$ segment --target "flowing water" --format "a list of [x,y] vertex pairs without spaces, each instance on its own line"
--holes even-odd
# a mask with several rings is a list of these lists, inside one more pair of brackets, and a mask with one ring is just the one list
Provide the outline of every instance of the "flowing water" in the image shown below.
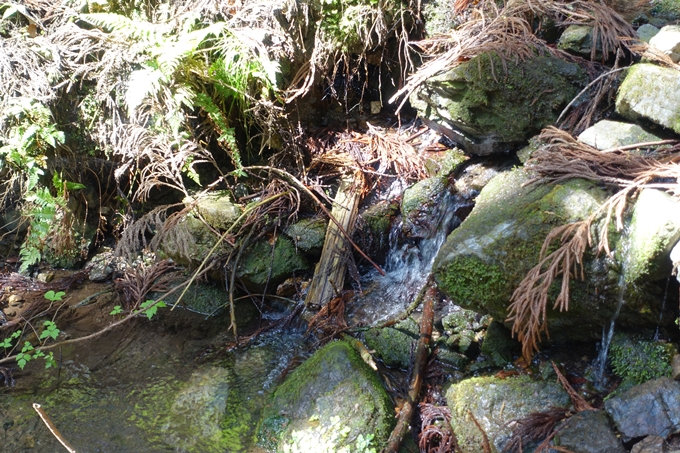
[[350,323],[374,324],[402,312],[419,292],[429,274],[436,256],[451,230],[459,224],[460,220],[455,214],[459,208],[469,204],[469,200],[448,193],[430,218],[430,237],[414,241],[405,240],[402,235],[403,221],[396,222],[392,227],[389,237],[389,250],[384,268],[385,276],[372,269],[361,277],[362,295],[349,307],[347,316]]
[[609,349],[614,335],[615,323],[618,318],[622,307],[625,301],[626,284],[624,274],[622,273],[618,281],[619,289],[617,307],[610,321],[608,328],[603,328],[602,340],[600,346],[598,356],[595,362],[595,378],[594,380],[596,384],[602,386],[605,384],[604,380]]

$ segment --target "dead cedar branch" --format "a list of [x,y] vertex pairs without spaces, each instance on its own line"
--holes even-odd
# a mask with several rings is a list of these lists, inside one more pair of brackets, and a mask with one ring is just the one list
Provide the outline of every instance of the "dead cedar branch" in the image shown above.
[[[553,310],[567,311],[569,307],[571,277],[585,279],[583,262],[586,251],[594,245],[593,230],[599,231],[599,240],[594,248],[597,254],[603,253],[610,254],[608,235],[609,225],[613,219],[619,232],[623,227],[623,215],[629,198],[634,198],[642,188],[655,188],[664,190],[676,197],[680,195],[680,166],[676,163],[680,156],[678,146],[672,147],[659,160],[646,157],[625,150],[608,152],[603,152],[580,142],[567,133],[550,126],[539,135],[539,142],[544,143],[533,155],[526,167],[537,176],[527,183],[554,183],[576,178],[581,178],[604,184],[618,190],[585,220],[556,227],[547,235],[539,255],[538,262],[526,275],[512,295],[507,320],[513,323],[512,330],[522,344],[522,354],[527,361],[537,352],[542,333],[548,335],[547,311],[550,287],[561,277],[560,291],[553,304]],[[549,252],[555,240],[559,245],[554,251]]]

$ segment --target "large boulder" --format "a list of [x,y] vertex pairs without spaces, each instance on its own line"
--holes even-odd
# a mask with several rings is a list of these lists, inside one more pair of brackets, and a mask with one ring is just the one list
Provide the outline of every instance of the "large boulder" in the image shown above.
[[519,62],[508,61],[504,62],[494,53],[485,53],[425,82],[410,98],[411,103],[425,120],[443,125],[462,134],[459,138],[452,136],[467,153],[478,155],[487,155],[497,152],[506,152],[509,148],[522,142],[556,120],[561,111],[587,81],[587,77],[578,65],[548,56],[539,56]]
[[619,90],[616,101],[616,112],[626,118],[633,121],[645,119],[680,133],[680,71],[670,68],[666,68],[642,62],[631,67],[626,76]]
[[511,421],[523,418],[533,412],[539,412],[551,406],[566,407],[570,404],[570,399],[561,386],[555,382],[534,381],[525,375],[503,379],[492,377],[478,377],[465,380],[451,386],[446,394],[447,403],[452,415],[451,424],[457,438],[460,450],[469,453],[480,453],[484,452],[482,433],[473,420],[473,416],[486,434],[494,450],[500,452],[504,451],[512,432]]
[[[471,214],[448,238],[435,260],[433,270],[438,286],[457,305],[482,313],[490,314],[496,320],[506,320],[511,296],[531,268],[537,264],[540,250],[548,233],[555,227],[586,218],[604,202],[608,195],[603,189],[585,180],[572,180],[559,184],[523,186],[531,177],[523,168],[497,175],[482,191]],[[547,318],[551,339],[561,341],[567,339],[582,341],[601,337],[602,326],[608,325],[621,300],[620,274],[616,272],[620,266],[604,256],[595,257],[590,250],[585,257],[585,281],[572,278],[570,285],[569,311],[561,312],[547,308]],[[655,290],[642,282],[625,288],[625,301],[617,321],[617,326],[657,326],[659,322],[665,323],[672,322],[671,316],[660,317],[661,299]],[[561,281],[559,277],[549,291],[549,299],[556,297]],[[610,248],[617,249],[617,236],[613,231],[610,235]]]
[[676,25],[669,25],[664,27],[655,35],[650,39],[649,44],[669,56],[673,62],[677,63],[680,59],[680,26]]
[[259,430],[259,442],[270,451],[296,453],[330,453],[356,451],[358,445],[365,445],[367,439],[372,439],[372,446],[381,448],[389,436],[394,418],[391,403],[376,374],[361,358],[358,352],[350,345],[342,340],[326,345],[296,369],[274,393],[271,403],[264,411]]

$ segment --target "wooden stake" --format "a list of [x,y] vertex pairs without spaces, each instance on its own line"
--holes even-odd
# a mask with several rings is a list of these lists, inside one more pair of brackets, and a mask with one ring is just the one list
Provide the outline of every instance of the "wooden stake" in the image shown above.
[[357,172],[343,177],[334,200],[331,215],[337,222],[330,222],[326,232],[325,241],[320,260],[315,269],[314,276],[309,287],[305,303],[306,307],[324,307],[335,295],[334,287],[341,290],[344,284],[346,269],[346,258],[350,250],[350,245],[342,230],[351,236],[356,219],[361,198],[361,189],[364,182],[362,172]]

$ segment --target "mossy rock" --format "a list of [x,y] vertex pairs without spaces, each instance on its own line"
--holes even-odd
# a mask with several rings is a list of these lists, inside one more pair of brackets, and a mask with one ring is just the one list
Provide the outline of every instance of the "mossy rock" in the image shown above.
[[243,254],[239,263],[236,274],[238,278],[252,290],[261,291],[268,287],[275,287],[297,271],[307,270],[309,265],[305,257],[298,253],[292,241],[286,237],[280,236],[275,239],[274,246],[265,240],[260,240],[248,248],[248,252]]
[[673,197],[662,191],[654,189],[643,189],[637,198],[628,230],[628,246],[626,250],[624,266],[626,282],[633,283],[649,280],[657,280],[670,277],[672,269],[672,264],[670,256],[671,251],[680,238],[680,203]]
[[[585,25],[570,25],[565,30],[559,39],[557,46],[559,49],[589,59],[593,48],[593,27]],[[599,60],[603,59],[601,43],[598,41],[596,48],[595,60]]]
[[602,120],[589,128],[579,135],[578,140],[600,150],[639,143],[656,141],[661,140],[661,138],[647,131],[640,126],[636,124],[607,120]]
[[328,225],[328,221],[323,219],[303,219],[283,229],[284,234],[290,238],[294,243],[296,247],[306,252],[317,254],[321,252],[325,239],[326,230]]
[[614,374],[621,378],[625,383],[637,385],[647,381],[661,377],[670,377],[672,372],[671,363],[672,358],[677,352],[675,347],[670,343],[648,340],[636,336],[618,332],[613,338],[610,346],[609,359]]
[[393,326],[380,329],[371,329],[365,333],[365,340],[367,348],[374,351],[387,366],[392,367],[399,367],[403,369],[409,368],[411,361],[411,353],[419,338],[419,326],[414,320],[409,318]]
[[547,125],[554,123],[561,111],[587,82],[587,77],[578,65],[549,56],[537,56],[520,62],[510,61],[503,62],[495,53],[484,53],[444,73],[431,78],[410,96],[410,100],[421,116],[465,133],[458,144],[469,154],[484,155],[507,151],[509,147],[523,142]]
[[453,173],[458,167],[469,159],[469,156],[465,155],[464,151],[454,147],[454,148],[446,150],[443,155],[431,156],[425,161],[425,165],[428,175],[432,176],[447,177]]
[[367,208],[360,213],[355,231],[353,235],[353,239],[367,255],[371,256],[373,260],[380,262],[384,262],[389,248],[389,236],[393,220],[395,216],[399,211],[399,202],[392,200],[380,200]]
[[492,377],[478,377],[465,380],[451,386],[446,393],[447,404],[452,415],[451,424],[461,450],[467,453],[483,453],[483,439],[480,430],[472,420],[471,413],[483,429],[492,445],[492,450],[503,452],[512,432],[510,421],[522,418],[533,412],[541,411],[551,406],[566,407],[570,405],[570,399],[562,387],[556,382],[534,381],[525,375],[503,379]]
[[[218,240],[218,238],[214,232],[200,220],[191,215],[187,215],[176,224],[171,227],[165,233],[159,248],[159,256],[170,258],[178,264],[188,267],[196,267],[206,259]],[[212,256],[226,255],[231,251],[231,247],[223,240],[218,246]]]
[[655,17],[662,18],[669,20],[675,20],[680,19],[680,0],[655,0],[653,3],[652,13]]
[[[531,176],[521,168],[496,176],[482,191],[471,214],[448,238],[435,260],[433,270],[438,286],[456,304],[476,312],[490,314],[495,320],[506,320],[511,296],[529,270],[537,263],[540,250],[548,233],[555,227],[586,218],[606,200],[608,194],[594,184],[584,180],[571,180],[558,184],[522,186]],[[604,257],[595,257],[591,250],[585,255],[584,268],[586,280],[571,279],[570,288],[571,297],[568,311],[547,310],[547,319],[551,338],[558,341],[571,340],[582,341],[600,338],[603,326],[608,324],[620,300],[619,275],[614,271],[620,266]],[[623,325],[655,325],[659,322],[660,308],[657,289],[641,284],[626,288],[626,302],[617,321]],[[558,277],[550,289],[549,300],[555,300],[562,280]],[[610,231],[610,246],[616,251],[618,238],[615,231]],[[671,321],[663,317],[663,323]]]
[[185,203],[195,202],[194,209],[211,227],[218,229],[227,229],[232,225],[241,214],[242,208],[238,205],[233,203],[231,195],[228,191],[216,191],[195,200],[185,200]]
[[328,344],[299,366],[274,393],[270,404],[264,411],[259,427],[259,441],[268,451],[298,453],[308,452],[329,453],[356,451],[356,446],[363,439],[372,437],[372,446],[379,450],[384,446],[394,422],[393,410],[389,398],[374,371],[363,362],[358,352],[345,341],[337,341]]
[[646,63],[641,63],[632,66],[627,72],[626,76],[618,92],[616,102],[616,112],[625,118],[634,121],[647,120],[680,133],[680,78],[677,70]]
[[518,343],[513,339],[510,331],[501,323],[494,321],[489,326],[486,331],[481,348],[481,352],[493,366],[502,367],[512,361],[514,352],[519,351]]
[[419,238],[429,237],[437,227],[436,220],[440,218],[440,209],[444,205],[443,200],[450,191],[447,179],[443,177],[435,176],[420,181],[405,190],[402,199],[401,210],[403,222],[403,231],[408,237]]

